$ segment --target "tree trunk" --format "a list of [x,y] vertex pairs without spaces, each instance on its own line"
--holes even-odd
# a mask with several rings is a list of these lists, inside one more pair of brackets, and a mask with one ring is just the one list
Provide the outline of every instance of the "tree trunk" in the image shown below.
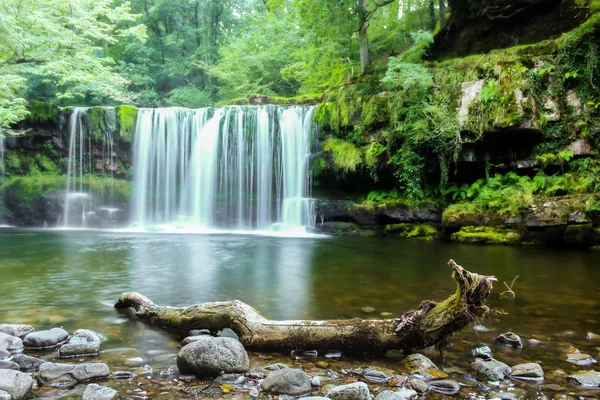
[[370,63],[369,51],[368,30],[368,19],[366,5],[366,0],[359,0],[357,8],[360,19],[359,34],[359,52],[361,64],[361,73],[365,74],[364,73],[366,69]]
[[443,28],[446,23],[446,13],[445,0],[439,0],[439,11],[440,25],[440,29],[444,29]]
[[435,4],[434,0],[429,0],[429,4],[430,22],[430,26],[432,31],[435,30],[436,24],[436,19]]
[[485,317],[489,311],[485,303],[496,278],[470,273],[450,259],[449,265],[453,270],[452,278],[457,282],[456,292],[440,304],[425,299],[417,309],[408,312],[395,319],[377,320],[367,320],[363,319],[312,321],[305,320],[277,321],[266,319],[250,306],[238,300],[206,303],[180,308],[158,306],[144,296],[135,292],[123,293],[115,305],[117,309],[135,308],[139,318],[164,328],[185,331],[192,329],[207,329],[214,331],[229,328],[236,332],[241,343],[249,350],[329,349],[352,351],[384,352],[391,349],[408,350],[436,345],[442,350],[448,337],[474,321]]

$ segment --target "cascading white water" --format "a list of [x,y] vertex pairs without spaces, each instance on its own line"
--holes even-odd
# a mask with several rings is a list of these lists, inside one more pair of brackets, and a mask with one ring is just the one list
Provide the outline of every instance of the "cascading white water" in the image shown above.
[[67,175],[67,180],[63,218],[63,227],[85,227],[86,221],[86,210],[89,210],[91,199],[90,193],[84,192],[83,187],[84,155],[91,152],[86,148],[86,136],[83,121],[83,117],[87,109],[83,107],[75,107],[71,113],[69,123],[69,151]]
[[5,172],[4,167],[5,169],[4,158],[4,147],[5,149],[4,140],[5,140],[3,135],[0,131],[0,220],[2,219],[2,215],[4,208],[4,178]]
[[193,110],[178,108],[139,110],[134,147],[134,196],[133,201],[134,225],[142,226],[166,224],[190,225],[202,229],[264,230],[274,227],[280,230],[296,230],[314,226],[314,213],[311,206],[308,161],[310,147],[312,108],[300,107],[282,108],[274,106],[246,107],[231,106],[220,109],[203,109]]

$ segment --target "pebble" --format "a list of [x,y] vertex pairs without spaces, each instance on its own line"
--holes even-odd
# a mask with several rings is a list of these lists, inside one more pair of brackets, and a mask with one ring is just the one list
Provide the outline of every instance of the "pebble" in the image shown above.
[[440,393],[447,395],[454,395],[460,391],[460,386],[457,381],[448,379],[444,380],[440,380],[429,382],[429,389],[434,391]]
[[412,378],[409,382],[411,387],[417,392],[420,394],[423,394],[427,392],[429,387],[427,383],[420,379]]
[[567,355],[567,357],[566,361],[573,364],[580,366],[590,366],[596,363],[597,361],[590,355],[582,353],[572,353]]
[[474,358],[490,359],[493,358],[493,354],[491,348],[488,346],[484,346],[473,349],[471,353]]
[[371,400],[371,397],[368,385],[363,382],[356,382],[345,385],[336,386],[329,390],[326,396],[327,397],[334,400]]
[[544,373],[542,368],[539,364],[535,363],[526,363],[522,364],[519,364],[512,367],[510,375],[512,378],[525,379],[540,380],[544,378]]
[[509,346],[516,348],[521,348],[522,346],[522,342],[520,337],[519,336],[512,332],[508,332],[500,335],[494,340],[497,343]]

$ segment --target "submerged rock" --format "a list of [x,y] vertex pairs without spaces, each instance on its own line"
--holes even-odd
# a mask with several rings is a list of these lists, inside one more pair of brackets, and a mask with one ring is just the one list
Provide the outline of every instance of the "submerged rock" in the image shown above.
[[311,377],[305,372],[299,369],[285,368],[270,372],[262,384],[263,389],[268,392],[276,394],[284,394],[293,396],[297,396],[309,392],[311,388]]
[[19,351],[23,350],[23,343],[21,339],[15,336],[9,335],[5,333],[0,332],[0,350],[4,350],[8,352],[12,352]]
[[489,359],[493,358],[492,350],[491,350],[489,346],[483,346],[472,350],[472,356],[475,358]]
[[39,379],[44,385],[61,388],[67,388],[73,386],[79,382],[86,381],[91,379],[108,377],[110,373],[107,365],[102,363],[67,364],[53,363],[48,362],[41,365],[39,369]]
[[23,343],[26,348],[36,349],[51,348],[56,347],[61,344],[65,342],[68,338],[68,332],[61,328],[54,328],[47,330],[34,332],[30,333],[23,338]]
[[22,339],[28,334],[33,332],[36,330],[32,326],[23,324],[0,324],[0,332],[5,333],[5,334],[18,337]]
[[516,348],[521,348],[522,346],[523,348],[521,339],[519,336],[512,332],[508,332],[500,335],[494,340],[497,343]]
[[506,364],[501,362],[494,359],[484,360],[479,359],[471,364],[471,369],[482,379],[489,381],[500,381],[508,377],[511,372],[511,368]]
[[23,354],[19,354],[12,357],[12,361],[18,364],[21,371],[27,372],[30,371],[34,371],[38,369],[40,365],[46,362],[45,360],[39,358],[33,357],[28,356]]
[[430,359],[423,355],[419,353],[415,353],[405,358],[401,363],[408,369],[411,374],[427,375],[429,370],[437,370],[438,368]]
[[511,370],[510,376],[514,378],[525,379],[536,379],[536,380],[544,378],[544,373],[542,368],[539,364],[535,363],[526,363],[522,364],[519,364],[512,367]]
[[112,400],[117,398],[118,392],[115,390],[109,387],[96,384],[88,384],[83,395],[82,400]]
[[367,384],[363,382],[356,382],[345,385],[336,386],[329,390],[326,396],[331,399],[336,400],[371,400],[370,392]]
[[600,387],[600,372],[595,371],[591,370],[582,371],[576,372],[568,376],[567,379],[568,381],[584,387]]
[[21,400],[28,397],[32,389],[34,382],[33,378],[28,374],[19,371],[9,370],[0,370],[0,391],[6,392],[10,395],[12,400]]
[[182,347],[177,356],[177,365],[180,371],[184,374],[193,374],[197,376],[217,376],[222,370],[226,373],[241,372],[247,372],[249,369],[249,358],[242,344],[238,341],[231,338],[204,336],[199,336],[197,340]]

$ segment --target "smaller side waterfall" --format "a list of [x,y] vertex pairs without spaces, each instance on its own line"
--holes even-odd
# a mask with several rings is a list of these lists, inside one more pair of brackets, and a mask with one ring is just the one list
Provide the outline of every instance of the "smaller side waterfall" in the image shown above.
[[4,135],[0,132],[0,223],[4,220],[3,216],[5,207],[5,188],[4,190],[5,182],[4,178],[5,174],[5,167],[4,158],[5,140]]
[[63,227],[85,227],[86,217],[86,210],[91,209],[91,198],[90,193],[84,192],[83,185],[84,155],[89,152],[86,148],[86,132],[83,121],[83,116],[87,109],[83,107],[76,107],[73,110],[69,120],[69,148],[67,178],[64,208],[63,223]]

